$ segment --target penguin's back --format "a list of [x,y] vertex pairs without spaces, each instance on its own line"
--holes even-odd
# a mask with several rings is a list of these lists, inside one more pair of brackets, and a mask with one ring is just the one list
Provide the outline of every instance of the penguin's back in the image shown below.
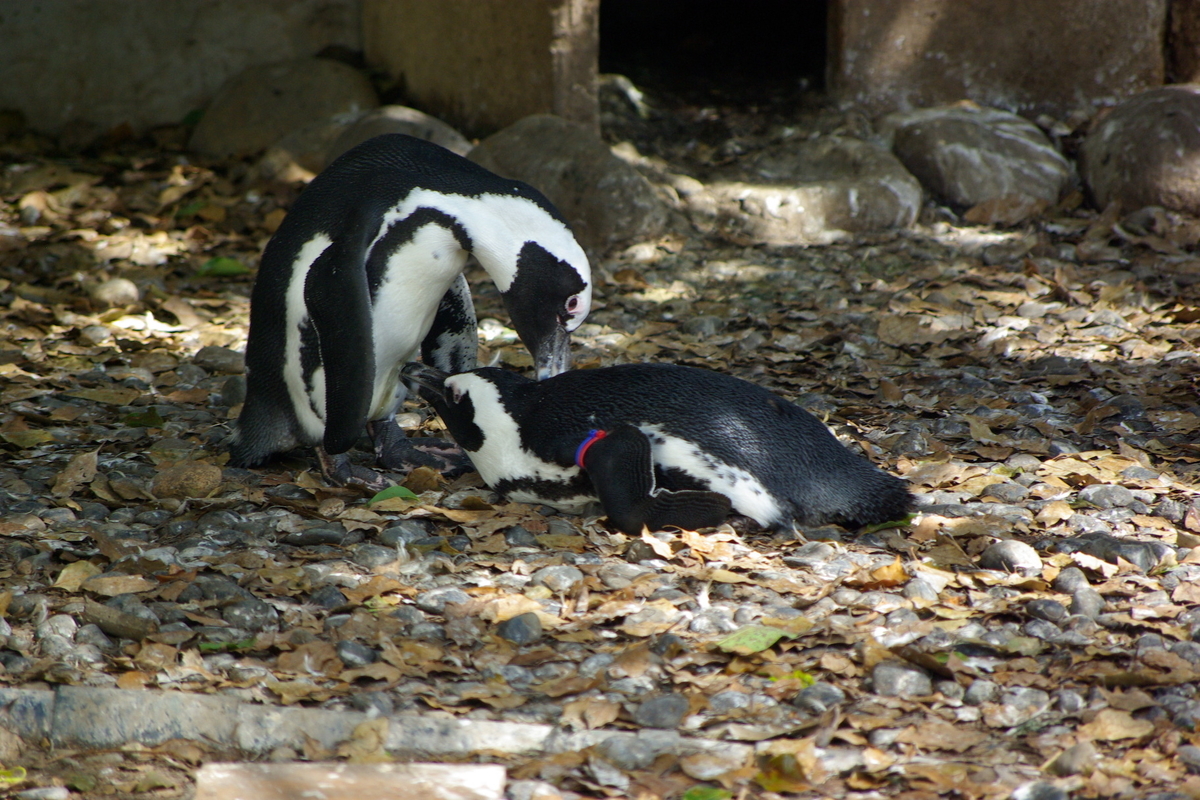
[[728,490],[738,511],[769,525],[838,523],[855,526],[887,521],[902,516],[909,508],[910,496],[905,483],[845,448],[818,419],[794,404],[757,385],[717,372],[671,364],[632,364],[593,370],[579,370],[518,387],[527,397],[517,410],[525,446],[545,459],[570,464],[574,449],[589,431],[628,422],[642,429],[650,438],[665,489],[688,489],[707,483],[717,491]]

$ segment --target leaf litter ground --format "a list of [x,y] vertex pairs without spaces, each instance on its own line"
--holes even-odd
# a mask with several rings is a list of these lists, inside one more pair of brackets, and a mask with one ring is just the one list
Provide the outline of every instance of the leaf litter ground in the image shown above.
[[[250,702],[560,724],[574,730],[674,727],[686,735],[755,745],[758,754],[746,762],[704,754],[643,759],[603,750],[504,760],[512,776],[590,797],[1005,797],[1032,781],[1080,797],[1199,796],[1197,733],[1200,506],[1194,505],[1200,410],[1196,402],[1197,222],[1156,211],[1125,218],[1085,209],[1075,194],[1043,218],[1011,230],[966,226],[932,205],[914,230],[865,236],[823,247],[770,248],[701,234],[688,227],[596,262],[598,307],[577,335],[577,367],[654,359],[717,369],[766,386],[812,410],[849,445],[911,480],[922,506],[908,525],[859,534],[826,528],[792,541],[733,530],[613,534],[598,520],[497,501],[473,475],[449,484],[424,470],[407,477],[407,492],[376,500],[324,485],[305,456],[252,472],[225,468],[220,442],[237,410],[252,268],[301,186],[260,181],[246,164],[190,165],[164,130],[156,143],[112,143],[90,158],[59,158],[34,136],[8,140],[0,192],[0,423],[4,558],[0,563],[1,684],[36,689],[60,684],[229,694]],[[114,753],[54,752],[4,741],[0,767],[27,769],[24,785],[66,784],[87,796],[186,797],[195,766],[220,755],[190,741]],[[765,120],[682,107],[672,136],[634,138],[643,155],[698,178],[776,136]],[[482,361],[526,368],[530,359],[504,324],[494,287],[477,279]],[[268,754],[272,759],[381,758],[377,731],[330,752],[313,743]],[[439,434],[426,408],[409,407],[404,425]]]

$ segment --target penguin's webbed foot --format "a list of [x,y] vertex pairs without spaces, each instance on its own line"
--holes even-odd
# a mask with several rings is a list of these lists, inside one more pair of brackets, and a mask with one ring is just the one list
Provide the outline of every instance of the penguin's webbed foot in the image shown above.
[[316,450],[322,473],[328,482],[338,486],[357,486],[373,493],[381,491],[393,483],[375,470],[352,463],[348,453],[329,454],[319,445]]
[[434,438],[408,438],[393,420],[382,420],[368,423],[368,432],[373,440],[377,463],[386,469],[407,472],[419,466],[431,468],[448,478],[458,477],[474,468],[463,450],[451,442]]

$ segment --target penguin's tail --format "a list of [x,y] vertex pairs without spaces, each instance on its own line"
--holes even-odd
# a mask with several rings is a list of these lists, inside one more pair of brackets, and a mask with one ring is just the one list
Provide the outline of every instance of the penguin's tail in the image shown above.
[[229,440],[230,466],[245,468],[258,466],[276,454],[290,451],[301,444],[294,432],[294,428],[287,416],[279,411],[255,402],[248,398],[233,428],[233,433]]

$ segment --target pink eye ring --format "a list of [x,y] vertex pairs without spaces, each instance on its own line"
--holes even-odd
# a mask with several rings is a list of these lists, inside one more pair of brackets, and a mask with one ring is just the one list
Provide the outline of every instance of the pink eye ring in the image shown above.
[[567,312],[574,314],[579,308],[581,303],[580,299],[577,295],[570,297],[567,301],[566,306]]

